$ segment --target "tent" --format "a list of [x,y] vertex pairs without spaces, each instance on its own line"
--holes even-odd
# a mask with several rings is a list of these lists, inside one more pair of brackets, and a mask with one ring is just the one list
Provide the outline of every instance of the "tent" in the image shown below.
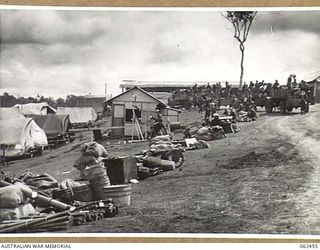
[[20,111],[18,108],[14,108],[13,107],[9,108],[0,108],[0,120],[4,119],[17,118],[22,118],[24,117],[23,113],[22,115]]
[[[42,152],[43,147],[48,145],[47,137],[45,133],[35,122],[33,118],[17,118],[1,119],[1,126],[0,143],[5,150],[5,157],[15,157],[24,155],[29,152],[33,150],[41,150]],[[1,149],[1,154],[3,153]]]
[[69,118],[69,115],[61,115],[49,114],[47,115],[37,115],[33,116],[34,119],[38,126],[44,130],[48,138],[53,138],[65,135],[67,134],[70,127],[71,126]]
[[56,115],[69,115],[70,121],[73,124],[85,124],[90,122],[94,122],[97,118],[97,114],[95,110],[91,107],[59,107],[58,106]]
[[55,114],[56,112],[56,111],[53,107],[49,106],[46,102],[41,102],[43,103],[33,103],[21,104],[17,104],[12,107],[14,107],[18,108],[22,114],[27,115],[25,116],[40,115]]

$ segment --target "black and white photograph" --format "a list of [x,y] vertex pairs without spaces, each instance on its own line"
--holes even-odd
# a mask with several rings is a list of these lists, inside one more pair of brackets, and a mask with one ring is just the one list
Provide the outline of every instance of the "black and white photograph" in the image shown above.
[[0,234],[55,234],[64,235],[93,233],[98,234],[122,234],[225,235],[316,236],[320,233],[320,8],[142,8],[129,8],[0,6],[0,160]]

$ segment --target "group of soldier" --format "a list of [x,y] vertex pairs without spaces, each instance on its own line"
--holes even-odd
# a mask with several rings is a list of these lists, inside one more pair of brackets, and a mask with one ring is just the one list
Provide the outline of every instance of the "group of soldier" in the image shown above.
[[[248,85],[245,81],[241,88],[232,87],[228,80],[223,88],[221,82],[217,82],[213,84],[208,83],[205,85],[200,85],[194,84],[194,86],[181,90],[176,91],[187,96],[185,101],[190,103],[189,107],[193,105],[194,107],[199,109],[199,112],[205,112],[205,118],[211,117],[221,105],[221,99],[225,99],[234,100],[234,102],[241,102],[236,105],[240,105],[237,109],[248,111],[251,109],[247,107],[246,98],[253,103],[259,98],[264,98],[272,95],[272,91],[280,89],[285,89],[293,92],[304,93],[308,96],[312,92],[308,83],[302,80],[298,84],[295,74],[290,74],[287,81],[287,84],[281,86],[278,80],[273,83],[266,83],[264,80],[260,81],[256,80],[255,82],[251,81]],[[241,103],[245,106],[241,107]]]
[[251,82],[250,81],[250,85],[244,84],[241,89],[232,89],[230,83],[225,81],[225,87],[222,87],[221,83],[217,82],[216,84],[210,85],[210,82],[205,85],[197,86],[197,84],[190,88],[185,90],[190,96],[190,100],[192,100],[193,107],[198,109],[200,113],[204,113],[204,119],[206,120],[213,117],[219,111],[221,104],[221,99],[224,98],[228,100],[227,107],[224,114],[228,116],[232,116],[235,121],[237,118],[237,113],[242,112],[247,112],[252,119],[256,119],[256,107],[254,102],[254,98],[256,94],[261,92],[261,86],[264,86],[264,81],[260,82],[256,81],[256,85]]
[[311,90],[307,82],[303,81],[297,84],[296,75],[291,73],[285,86],[281,86],[277,80],[273,83],[266,83],[264,80],[260,81],[256,80],[255,82],[251,81],[248,85],[246,82],[239,88],[232,88],[231,84],[227,81],[223,88],[221,82],[217,82],[213,84],[208,83],[205,85],[200,85],[194,84],[194,86],[181,90],[175,91],[187,95],[187,99],[194,108],[194,109],[198,109],[199,113],[204,113],[204,120],[207,122],[214,120],[218,123],[217,115],[220,108],[222,99],[227,99],[227,104],[224,102],[225,109],[222,115],[232,117],[231,122],[242,121],[253,121],[257,119],[257,113],[256,100],[261,97],[262,101],[266,97],[271,95],[272,91],[276,89],[282,89],[284,88],[291,91],[298,91],[304,93],[301,97],[301,110],[305,110],[303,107],[307,105],[307,96]]

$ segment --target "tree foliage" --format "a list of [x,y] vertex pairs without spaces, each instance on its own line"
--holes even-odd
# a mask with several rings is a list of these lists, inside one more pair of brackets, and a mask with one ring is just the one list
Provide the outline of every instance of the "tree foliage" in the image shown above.
[[86,101],[84,96],[69,95],[65,98],[67,99],[59,98],[55,100],[53,97],[46,97],[38,95],[35,97],[25,97],[10,95],[9,93],[5,92],[4,91],[3,95],[0,95],[1,107],[11,107],[17,104],[37,103],[46,102],[51,106],[55,108],[58,107],[77,107],[86,106]]

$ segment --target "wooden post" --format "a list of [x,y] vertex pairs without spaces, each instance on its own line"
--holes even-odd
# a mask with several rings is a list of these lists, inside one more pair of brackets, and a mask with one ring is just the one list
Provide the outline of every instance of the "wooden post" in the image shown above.
[[2,145],[0,146],[2,151],[2,159],[1,157],[2,162],[0,164],[0,181],[2,178],[2,172],[3,172],[2,170],[5,166],[5,146],[4,144],[0,144]]

